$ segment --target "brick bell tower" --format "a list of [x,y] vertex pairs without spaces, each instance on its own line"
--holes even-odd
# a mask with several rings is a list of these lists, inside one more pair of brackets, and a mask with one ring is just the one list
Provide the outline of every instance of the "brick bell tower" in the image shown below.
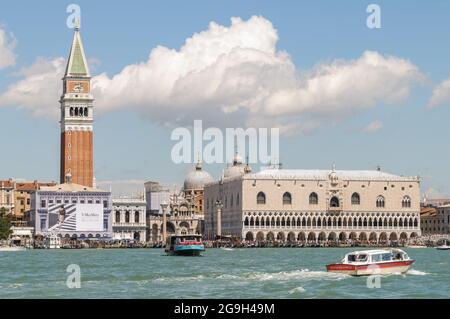
[[66,176],[71,175],[72,183],[93,187],[93,97],[90,92],[90,75],[83,47],[79,30],[79,23],[76,23],[74,35],[69,57],[63,81],[63,93],[60,100],[61,114],[61,152],[60,183],[66,182]]

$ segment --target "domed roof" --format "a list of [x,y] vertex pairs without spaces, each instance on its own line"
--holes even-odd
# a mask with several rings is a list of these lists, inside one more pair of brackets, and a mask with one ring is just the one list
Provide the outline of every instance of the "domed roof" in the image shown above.
[[223,177],[224,178],[230,178],[242,176],[245,174],[245,166],[241,165],[235,165],[228,167],[224,170]]
[[213,182],[213,179],[211,175],[207,172],[203,170],[202,171],[202,166],[200,162],[195,166],[195,170],[192,171],[188,173],[185,179],[184,184],[184,190],[194,190],[203,189],[205,184],[212,182]]
[[240,155],[236,152],[233,159],[233,165],[228,167],[224,170],[223,177],[224,178],[230,178],[243,176],[246,172],[246,167],[247,166],[243,165],[243,161]]

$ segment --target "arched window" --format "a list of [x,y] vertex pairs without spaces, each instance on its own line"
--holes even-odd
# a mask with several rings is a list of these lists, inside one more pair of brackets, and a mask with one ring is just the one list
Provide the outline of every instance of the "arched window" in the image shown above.
[[84,116],[87,117],[88,115],[88,109],[86,106],[84,109]]
[[351,204],[354,205],[360,205],[360,196],[359,194],[355,192],[355,193],[352,194],[351,199]]
[[70,116],[73,116],[74,114],[74,112],[73,107],[70,107]]
[[233,205],[233,194],[231,194],[230,201],[230,207],[234,206]]
[[139,223],[140,221],[140,214],[137,210],[135,213],[135,223]]
[[335,196],[333,196],[330,201],[330,207],[340,207],[339,199]]
[[236,203],[236,205],[239,205],[239,194],[237,194]]
[[290,193],[289,192],[285,192],[283,195],[283,203],[284,205],[288,205],[292,204],[292,197]]
[[116,211],[115,219],[116,223],[120,223],[120,211]]
[[402,207],[405,208],[410,208],[411,206],[411,198],[408,196],[404,196],[402,200]]
[[318,195],[314,192],[309,195],[309,204],[312,205],[317,205],[318,203]]
[[380,208],[384,208],[385,206],[385,201],[384,197],[380,195],[380,196],[377,197],[376,203],[376,207]]
[[77,116],[78,116],[78,108],[75,108],[74,111],[74,115]]
[[131,212],[127,211],[125,213],[125,223],[129,223],[130,221],[130,213]]
[[79,116],[82,117],[83,115],[83,109],[81,106],[79,109]]
[[266,202],[266,196],[263,192],[259,192],[257,195],[257,204],[265,204]]

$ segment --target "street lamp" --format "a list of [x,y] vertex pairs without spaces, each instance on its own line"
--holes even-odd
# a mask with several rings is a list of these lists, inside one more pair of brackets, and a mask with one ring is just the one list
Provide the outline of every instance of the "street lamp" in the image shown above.
[[162,201],[160,205],[163,213],[163,238],[162,238],[164,246],[165,247],[166,238],[167,230],[166,211],[168,207],[168,203],[166,201]]
[[222,201],[218,200],[215,203],[215,204],[217,211],[217,223],[216,238],[220,238],[221,236],[221,213],[223,206],[223,205]]

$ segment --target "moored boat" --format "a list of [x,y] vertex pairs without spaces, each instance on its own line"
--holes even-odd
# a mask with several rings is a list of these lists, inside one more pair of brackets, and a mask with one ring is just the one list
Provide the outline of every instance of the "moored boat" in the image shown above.
[[445,244],[444,245],[436,247],[437,250],[449,250],[450,248],[450,246],[449,246]]
[[402,249],[382,249],[376,250],[357,251],[346,254],[340,263],[326,265],[328,272],[342,273],[354,276],[359,276],[379,274],[379,275],[397,273],[405,273],[410,269],[415,260],[411,259]]
[[202,237],[199,235],[174,235],[167,238],[165,252],[169,255],[195,256],[199,256],[205,249],[204,245],[202,241]]

